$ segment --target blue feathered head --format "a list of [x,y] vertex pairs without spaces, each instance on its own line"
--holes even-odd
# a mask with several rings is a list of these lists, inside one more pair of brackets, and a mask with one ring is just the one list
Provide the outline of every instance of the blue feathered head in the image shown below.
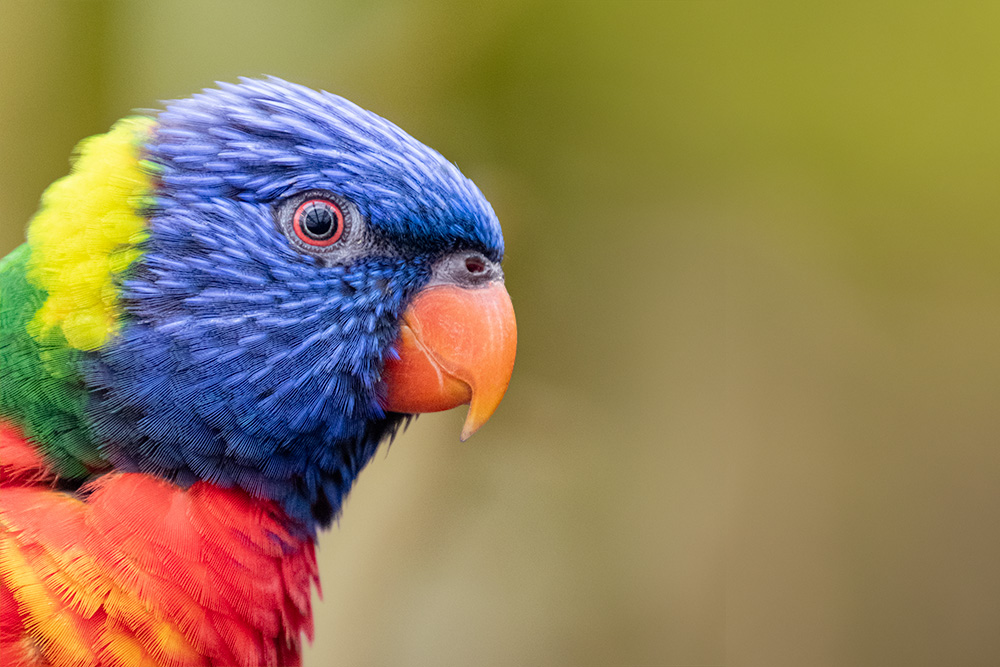
[[[147,212],[149,236],[143,254],[122,286],[124,326],[113,342],[95,354],[86,377],[96,396],[91,407],[96,434],[116,468],[154,473],[183,484],[205,480],[278,501],[294,519],[310,530],[331,520],[355,477],[382,439],[391,435],[407,414],[475,400],[476,384],[463,359],[494,344],[477,338],[468,321],[484,321],[479,302],[495,303],[502,281],[503,238],[497,218],[479,189],[451,163],[389,122],[337,96],[271,78],[225,85],[167,105],[144,152],[155,181],[154,203]],[[413,309],[427,293],[436,305]],[[428,376],[440,385],[421,395]]]

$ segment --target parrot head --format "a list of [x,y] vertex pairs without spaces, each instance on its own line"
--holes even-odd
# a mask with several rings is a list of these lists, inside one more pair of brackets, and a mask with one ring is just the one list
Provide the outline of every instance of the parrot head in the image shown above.
[[[111,265],[114,320],[96,340],[79,337],[90,434],[113,469],[154,474],[185,486],[203,480],[278,502],[291,518],[312,532],[330,523],[360,469],[410,415],[470,404],[463,440],[482,425],[500,403],[512,373],[516,341],[513,310],[502,280],[503,238],[496,215],[477,187],[444,158],[383,119],[339,97],[271,78],[228,84],[170,104],[151,121],[128,126],[144,185],[128,199],[140,224],[101,257]],[[72,344],[75,334],[66,318],[62,329]]]

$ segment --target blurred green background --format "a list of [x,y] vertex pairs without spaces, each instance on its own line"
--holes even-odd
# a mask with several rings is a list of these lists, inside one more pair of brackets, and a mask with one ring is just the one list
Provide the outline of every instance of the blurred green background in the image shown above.
[[397,123],[459,164],[491,199],[506,229],[508,285],[518,313],[520,350],[511,390],[492,422],[464,446],[458,443],[462,411],[423,417],[363,474],[340,523],[320,540],[324,596],[306,665],[991,665],[1000,663],[1000,191],[1000,4],[878,3],[600,2],[220,2],[0,2],[0,253],[15,247],[45,185],[65,173],[73,144],[128,113],[239,75],[272,74],[343,95]]

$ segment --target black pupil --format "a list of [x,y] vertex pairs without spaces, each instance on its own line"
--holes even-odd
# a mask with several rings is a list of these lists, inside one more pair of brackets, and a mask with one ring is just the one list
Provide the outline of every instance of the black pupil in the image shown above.
[[310,236],[319,239],[327,238],[335,232],[337,225],[337,218],[330,204],[316,202],[310,202],[302,212],[300,220],[303,230]]

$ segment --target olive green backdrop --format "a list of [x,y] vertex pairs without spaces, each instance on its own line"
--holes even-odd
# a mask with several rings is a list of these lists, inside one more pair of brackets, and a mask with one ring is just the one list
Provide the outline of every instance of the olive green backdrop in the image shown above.
[[340,523],[320,540],[324,595],[306,665],[790,665],[983,665],[1000,663],[1000,442],[1000,5],[949,3],[874,3],[606,2],[217,2],[0,2],[0,252],[15,247],[45,185],[64,173],[74,143],[128,113],[236,76],[268,73],[341,94],[389,118],[458,163],[492,200],[507,233],[507,279],[519,320],[520,350],[509,396],[488,426],[463,446],[458,440],[462,411],[423,417],[363,474]]

